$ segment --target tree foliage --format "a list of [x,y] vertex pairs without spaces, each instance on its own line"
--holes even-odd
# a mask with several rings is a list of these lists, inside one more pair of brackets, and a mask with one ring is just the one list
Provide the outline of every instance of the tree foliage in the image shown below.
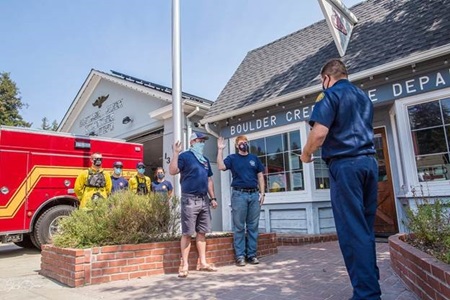
[[19,95],[19,90],[16,86],[15,82],[10,79],[10,74],[5,72],[0,73],[0,125],[16,126],[23,127],[30,127],[32,124],[25,121],[23,119],[19,112],[19,110],[26,106],[26,104],[22,102],[21,98]]
[[57,121],[55,119],[50,126],[49,121],[47,117],[44,117],[42,120],[41,128],[45,130],[53,131],[57,131],[59,125]]

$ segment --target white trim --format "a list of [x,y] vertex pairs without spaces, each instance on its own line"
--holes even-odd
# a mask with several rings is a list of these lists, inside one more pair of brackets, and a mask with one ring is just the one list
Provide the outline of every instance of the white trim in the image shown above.
[[[448,44],[443,46],[434,48],[434,49],[412,54],[410,56],[385,64],[356,73],[349,75],[349,81],[355,81],[398,69],[410,65],[442,56],[450,53],[450,44]],[[259,110],[273,105],[305,96],[321,91],[321,87],[318,83],[317,85],[309,87],[284,95],[246,106],[240,109],[234,110],[207,118],[200,120],[202,124],[215,122],[229,118],[233,116],[249,113],[254,110]]]
[[[390,119],[390,123],[392,128],[392,132],[394,151],[394,155],[396,160],[396,164],[398,180],[400,187],[399,185],[399,190],[400,190],[404,191],[406,187],[405,182],[405,177],[404,173],[405,173],[402,162],[401,152],[399,142],[399,137],[398,128],[396,120],[397,118],[395,106],[394,106],[390,109],[389,113]],[[393,192],[397,191],[395,188]]]

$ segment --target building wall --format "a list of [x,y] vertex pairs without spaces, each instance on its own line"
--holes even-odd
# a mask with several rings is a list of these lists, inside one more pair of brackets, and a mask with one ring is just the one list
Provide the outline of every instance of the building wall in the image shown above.
[[[168,104],[165,101],[155,98],[116,84],[110,81],[101,80],[91,94],[86,104],[82,109],[70,131],[76,134],[87,135],[92,134],[109,137],[122,138],[153,128],[161,127],[163,123],[160,120],[150,119],[148,113]],[[104,102],[100,103],[99,97],[105,97],[108,96]],[[127,123],[123,120],[127,117],[131,120]]]

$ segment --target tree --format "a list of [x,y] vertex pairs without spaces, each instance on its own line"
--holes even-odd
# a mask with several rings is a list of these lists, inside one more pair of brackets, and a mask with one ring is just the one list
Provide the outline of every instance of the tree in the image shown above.
[[49,125],[47,117],[44,117],[42,120],[41,128],[44,130],[50,130],[50,125]]
[[42,120],[41,128],[45,130],[53,131],[57,131],[59,125],[57,121],[55,120],[53,121],[51,125],[50,125],[47,117],[44,117]]
[[10,79],[10,74],[5,72],[0,73],[0,125],[16,126],[23,127],[30,127],[32,123],[25,122],[19,112],[26,104],[21,101],[21,97],[19,95],[19,90],[16,86],[15,82]]

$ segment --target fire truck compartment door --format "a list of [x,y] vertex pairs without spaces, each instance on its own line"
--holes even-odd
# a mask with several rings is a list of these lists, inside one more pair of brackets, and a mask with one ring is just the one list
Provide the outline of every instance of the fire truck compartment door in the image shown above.
[[23,230],[25,227],[25,217],[27,201],[27,196],[29,189],[27,181],[28,157],[30,153],[23,151],[14,151],[0,150],[0,164],[1,168],[0,175],[0,228],[2,232],[17,231]]

